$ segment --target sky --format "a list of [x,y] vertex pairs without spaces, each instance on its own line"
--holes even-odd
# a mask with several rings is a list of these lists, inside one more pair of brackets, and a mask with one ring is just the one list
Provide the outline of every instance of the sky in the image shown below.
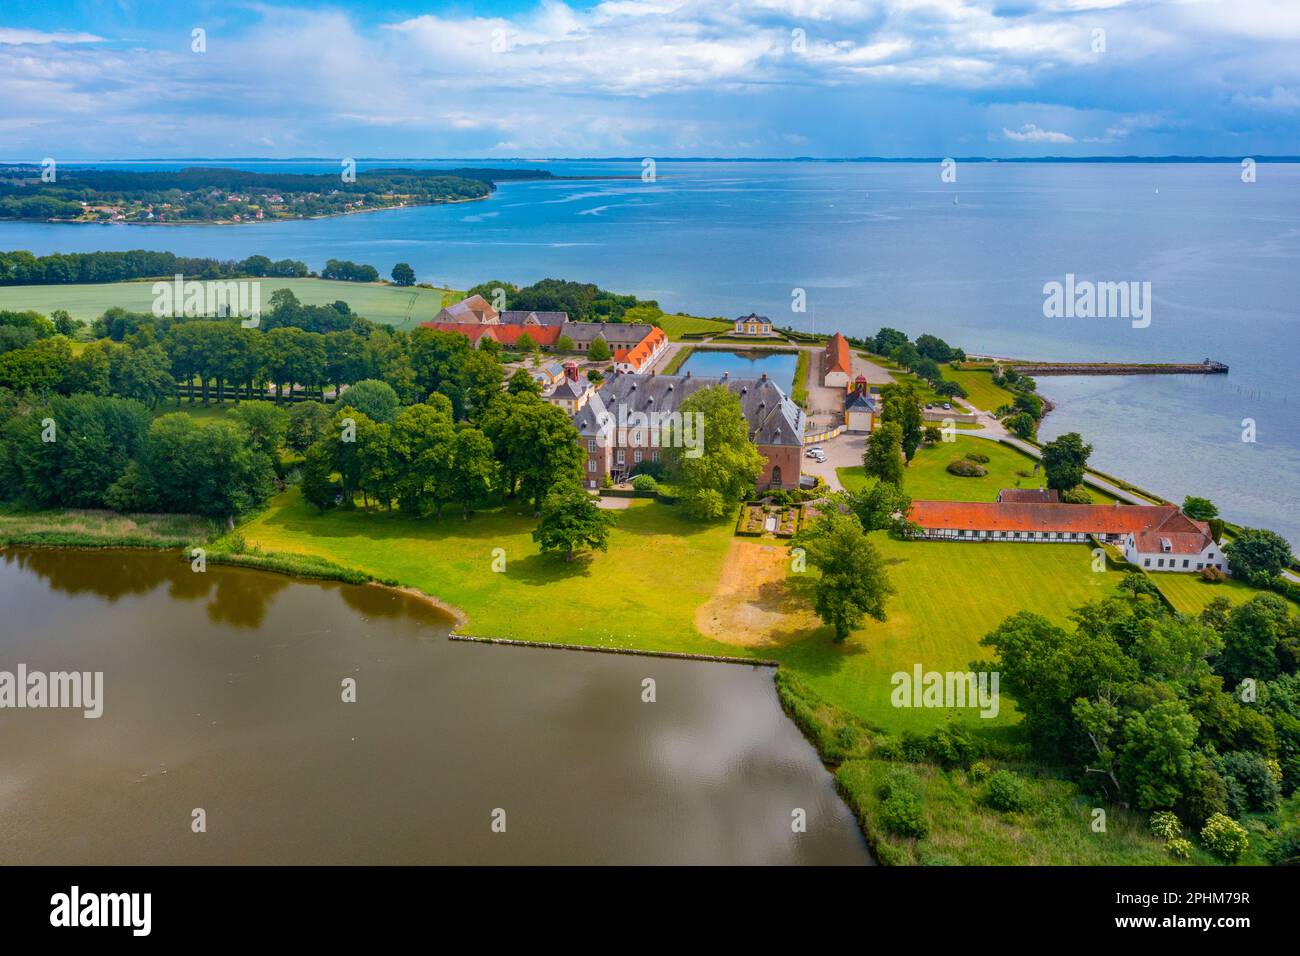
[[1300,0],[657,0],[446,2],[391,0],[322,4],[104,0],[3,0],[0,4],[0,160],[190,157],[853,157],[1203,155],[1238,156],[1300,154]]

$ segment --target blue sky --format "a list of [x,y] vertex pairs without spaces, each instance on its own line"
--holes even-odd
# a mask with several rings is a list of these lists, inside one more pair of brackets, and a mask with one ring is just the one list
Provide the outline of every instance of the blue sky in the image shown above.
[[[212,156],[821,156],[1262,155],[1300,152],[1300,0],[607,0],[603,2],[342,2],[333,4],[6,0],[0,8],[0,159],[77,159]],[[206,50],[193,51],[193,30],[204,30]]]

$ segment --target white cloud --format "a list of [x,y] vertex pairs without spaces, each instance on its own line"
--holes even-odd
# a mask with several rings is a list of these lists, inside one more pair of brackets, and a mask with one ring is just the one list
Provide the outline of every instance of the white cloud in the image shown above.
[[33,30],[0,27],[0,44],[16,45],[23,44],[39,45],[52,44],[104,43],[104,38],[88,33],[58,32],[45,32]]
[[1075,143],[1075,138],[1065,133],[1041,129],[1032,123],[1026,123],[1017,130],[1011,130],[1004,127],[1002,131],[1004,138],[1017,142],[1042,143]]

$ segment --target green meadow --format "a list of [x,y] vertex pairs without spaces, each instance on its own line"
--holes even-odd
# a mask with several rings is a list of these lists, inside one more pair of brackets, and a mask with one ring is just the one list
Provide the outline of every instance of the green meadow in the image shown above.
[[[354,312],[373,321],[406,329],[414,328],[419,322],[431,320],[444,305],[457,301],[464,293],[441,288],[400,287],[382,283],[362,283],[310,278],[268,278],[260,280],[262,308],[267,308],[273,291],[288,288],[305,304],[320,305],[340,300],[347,302]],[[138,312],[149,312],[153,301],[152,286],[156,279],[112,283],[22,286],[0,286],[0,310],[35,310],[47,315],[54,310],[63,309],[75,319],[91,322],[109,308],[115,306]]]

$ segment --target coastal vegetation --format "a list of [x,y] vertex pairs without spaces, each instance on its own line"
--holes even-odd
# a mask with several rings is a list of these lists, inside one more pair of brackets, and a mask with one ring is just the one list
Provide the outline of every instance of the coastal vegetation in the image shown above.
[[134,171],[117,169],[62,167],[49,182],[39,166],[0,166],[0,219],[24,219],[87,222],[178,223],[195,222],[222,223],[311,218],[368,210],[487,198],[498,181],[552,178],[548,171],[537,169],[390,169],[344,170],[344,174],[262,173],[230,168],[189,167],[179,170]]

